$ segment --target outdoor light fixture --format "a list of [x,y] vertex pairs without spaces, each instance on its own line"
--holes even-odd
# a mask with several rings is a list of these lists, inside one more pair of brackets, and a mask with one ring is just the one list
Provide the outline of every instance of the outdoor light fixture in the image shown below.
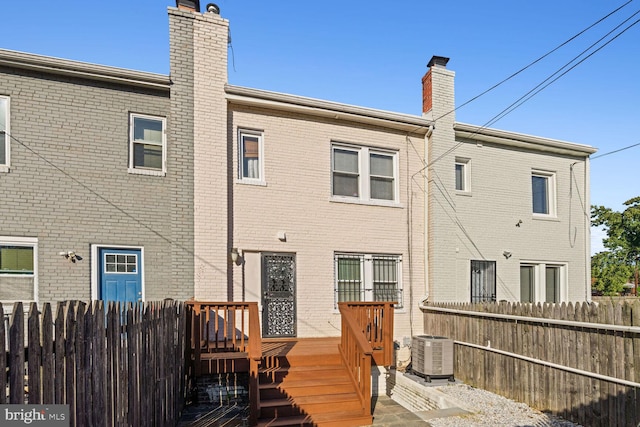
[[507,259],[508,259],[512,256],[512,252],[508,251],[503,251],[503,256]]
[[236,248],[231,248],[230,254],[232,262],[237,265],[240,265],[243,261],[243,259],[239,252],[240,251]]
[[77,261],[81,261],[83,258],[75,253],[75,251],[65,251],[67,252],[62,251],[64,252],[59,252],[59,255],[64,257],[66,259],[72,263],[76,263]]

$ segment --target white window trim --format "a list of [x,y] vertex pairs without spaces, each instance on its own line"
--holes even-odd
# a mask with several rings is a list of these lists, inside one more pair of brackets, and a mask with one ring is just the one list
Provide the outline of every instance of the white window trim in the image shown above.
[[[165,117],[134,113],[129,113],[129,159],[128,172],[132,174],[155,176],[166,176],[167,141],[166,132],[166,119]],[[134,139],[134,118],[140,118],[161,121],[162,123],[162,170],[149,168],[134,167],[134,144],[137,143]]]
[[[534,218],[557,218],[557,193],[556,172],[537,169],[533,169],[531,173],[531,177],[537,176],[547,178],[547,183],[548,213],[546,214],[533,212],[533,200],[531,196],[532,204],[531,206],[532,210],[532,214]],[[532,184],[530,179],[530,191],[533,192]]]
[[[333,201],[358,204],[366,204],[388,206],[399,206],[399,176],[398,151],[366,146],[361,146],[337,142],[331,142],[330,165],[330,181],[331,193],[330,200]],[[333,194],[333,167],[334,149],[338,149],[356,152],[358,153],[359,196],[355,197],[336,195]],[[390,200],[370,198],[370,182],[371,178],[370,169],[370,154],[378,154],[392,157],[393,163],[393,182],[394,199]]]
[[[470,158],[465,158],[455,157],[455,165],[461,165],[463,168],[463,189],[456,189],[456,193],[462,193],[466,194],[471,193],[471,181],[470,177],[471,171]],[[454,183],[455,186],[455,180]]]
[[334,252],[334,310],[338,311],[338,300],[337,296],[338,282],[338,259],[340,256],[351,257],[362,257],[361,270],[362,285],[364,289],[364,302],[374,302],[373,297],[373,258],[378,257],[388,257],[396,259],[396,274],[398,286],[397,291],[403,299],[399,299],[398,304],[395,308],[398,311],[403,311],[405,307],[404,304],[404,294],[402,272],[402,255],[396,254],[362,253],[340,252]]
[[[20,246],[33,248],[33,257],[34,269],[32,274],[26,274],[21,276],[33,278],[34,288],[34,300],[22,301],[23,302],[39,302],[38,267],[38,238],[24,237],[0,236],[0,245]],[[2,304],[12,304],[18,301],[10,300],[2,300]],[[7,276],[15,277],[15,275],[3,274],[0,273],[0,276]]]
[[[242,128],[238,128],[237,136],[238,164],[238,173],[237,182],[245,184],[260,185],[265,186],[266,184],[265,174],[264,147],[264,132],[261,130]],[[250,135],[258,138],[258,149],[259,179],[243,177],[243,154],[242,145],[243,141],[242,139],[243,135]]]
[[116,244],[112,245],[106,244],[91,244],[91,296],[92,300],[98,300],[99,296],[100,284],[99,279],[100,275],[99,250],[102,249],[123,249],[140,250],[140,257],[139,261],[140,265],[142,302],[146,301],[146,295],[144,259],[145,259],[144,247],[140,246],[125,246]]
[[533,296],[534,303],[545,303],[546,299],[546,267],[556,267],[560,268],[560,290],[559,294],[560,298],[559,303],[568,301],[568,264],[563,262],[541,261],[531,261],[521,260],[520,267],[525,266],[529,266],[534,268],[534,298]]
[[0,172],[9,172],[11,164],[11,147],[10,138],[11,140],[10,119],[11,116],[10,111],[10,97],[6,96],[0,95],[0,99],[6,100],[6,106],[7,104],[5,121],[6,125],[5,134],[5,163],[0,164]]

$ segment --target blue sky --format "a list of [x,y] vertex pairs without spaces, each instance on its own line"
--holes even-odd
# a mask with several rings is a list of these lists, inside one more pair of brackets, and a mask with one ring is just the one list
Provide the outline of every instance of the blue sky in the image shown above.
[[[416,115],[421,114],[421,78],[432,55],[451,57],[448,67],[456,72],[456,102],[458,106],[533,61],[625,3],[625,7],[590,31],[490,93],[456,112],[457,121],[482,125],[579,54],[583,50],[640,9],[640,4],[623,0],[539,0],[534,2],[508,0],[435,2],[422,0],[401,0],[394,2],[351,0],[299,1],[218,0],[222,16],[230,21],[234,65],[229,67],[229,80],[232,84],[283,92]],[[39,1],[3,2],[0,48],[168,74],[168,29],[166,8],[176,2],[153,0],[90,2],[75,0],[57,3]],[[601,154],[640,142],[640,134],[632,125],[638,122],[640,91],[640,23],[628,31],[491,127],[595,146]],[[627,199],[640,195],[638,165],[640,146],[591,161],[591,203],[620,210]],[[600,250],[599,233],[594,232],[593,251]],[[640,13],[629,20],[627,26],[640,18]]]

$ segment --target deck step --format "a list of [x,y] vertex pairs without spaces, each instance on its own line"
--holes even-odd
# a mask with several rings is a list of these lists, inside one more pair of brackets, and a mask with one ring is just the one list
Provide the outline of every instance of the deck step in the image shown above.
[[260,419],[257,426],[268,427],[287,426],[352,427],[368,425],[372,423],[372,415],[365,415],[355,387],[346,368],[342,365],[342,359],[335,341],[325,345],[321,341],[299,342],[269,343],[270,352],[263,357],[259,374]]
[[298,380],[307,380],[323,378],[325,379],[334,378],[348,377],[348,374],[344,367],[340,365],[328,365],[324,366],[309,366],[267,369],[260,369],[259,373],[260,383],[279,382]]
[[257,427],[290,427],[294,426],[307,427],[324,427],[367,426],[371,425],[373,421],[373,417],[360,415],[349,412],[329,412],[331,413],[318,414],[314,416],[303,415],[281,418],[263,419],[258,422]]

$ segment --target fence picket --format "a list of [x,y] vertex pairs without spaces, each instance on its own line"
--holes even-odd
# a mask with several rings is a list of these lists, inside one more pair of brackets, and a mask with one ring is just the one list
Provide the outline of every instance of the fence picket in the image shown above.
[[27,371],[28,375],[27,385],[28,395],[28,403],[33,404],[41,404],[41,375],[40,371],[41,367],[40,323],[40,319],[37,304],[32,302],[29,309],[27,334],[28,336]]
[[66,304],[60,301],[57,305],[55,322],[54,327],[54,336],[55,360],[54,364],[55,368],[54,389],[54,403],[59,404],[66,402],[65,396],[66,372],[65,333],[65,312]]
[[[0,341],[4,347],[6,346],[7,340],[7,335],[5,318],[4,311],[1,303],[0,305],[0,317],[1,321],[0,330]],[[0,404],[7,404],[7,375],[0,375]],[[7,351],[0,351],[0,366],[7,367]]]
[[43,306],[42,315],[42,403],[47,404],[53,404],[55,400],[55,388],[54,384],[55,372],[55,359],[54,346],[53,323],[51,305],[48,303]]
[[24,319],[23,306],[21,302],[15,302],[10,322],[9,343],[10,348],[9,361],[9,381],[10,385],[9,392],[9,403],[14,404],[24,404],[24,369],[25,357],[24,344],[25,340],[24,333]]

